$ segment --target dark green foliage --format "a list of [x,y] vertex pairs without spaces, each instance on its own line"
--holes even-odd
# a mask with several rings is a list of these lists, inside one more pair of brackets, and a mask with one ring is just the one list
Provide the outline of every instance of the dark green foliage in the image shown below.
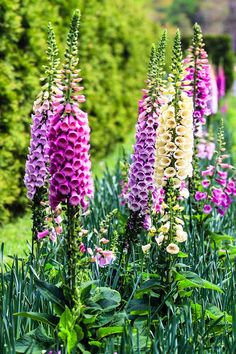
[[92,0],[49,1],[29,0],[18,1],[2,0],[0,6],[0,18],[1,24],[0,43],[0,66],[1,70],[0,87],[0,198],[0,223],[7,220],[11,213],[16,214],[23,210],[26,199],[23,184],[24,166],[30,137],[29,133],[30,115],[32,104],[39,91],[40,85],[39,77],[44,76],[42,65],[46,65],[46,41],[47,25],[50,20],[55,30],[60,51],[65,45],[67,29],[73,9],[80,7],[82,16],[81,21],[79,52],[80,64],[87,101],[83,108],[88,111],[92,130],[92,154],[95,161],[112,151],[116,143],[124,141],[127,131],[132,128],[136,119],[137,103],[145,77],[147,53],[151,43],[157,39],[159,26],[149,19],[149,12],[146,0],[126,0],[114,1],[104,0],[100,1]]
[[[226,89],[229,90],[232,86],[234,78],[234,55],[232,49],[232,40],[230,36],[225,34],[226,35],[204,35],[205,48],[209,56],[210,61],[217,66],[222,63],[225,73],[226,77]],[[183,50],[187,50],[191,42],[192,38],[190,37],[183,37],[182,40]]]
[[167,10],[166,17],[167,21],[175,26],[180,27],[180,28],[188,31],[188,33],[191,26],[196,20],[196,14],[199,8],[199,1],[195,0],[174,0],[170,6]]

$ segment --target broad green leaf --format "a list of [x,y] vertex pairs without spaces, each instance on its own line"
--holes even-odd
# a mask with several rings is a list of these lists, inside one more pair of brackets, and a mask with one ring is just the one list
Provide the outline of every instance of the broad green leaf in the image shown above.
[[110,327],[100,328],[97,332],[98,337],[99,339],[109,336],[117,334],[121,334],[123,331],[123,327],[122,327],[118,326],[120,327]]
[[232,316],[228,314],[224,311],[222,312],[217,306],[213,305],[208,305],[206,308],[206,313],[211,319],[216,320],[223,316],[223,320],[225,323],[225,321],[231,324],[232,324]]
[[98,305],[103,311],[107,312],[118,307],[121,301],[121,297],[118,291],[105,287],[95,288],[95,292],[91,299],[88,301],[88,305],[91,306]]
[[191,307],[196,318],[199,319],[202,317],[203,312],[206,319],[208,318],[214,320],[218,320],[220,317],[222,320],[222,322],[232,324],[232,316],[227,313],[228,312],[222,311],[216,306],[212,304],[207,305],[204,309],[204,312],[201,305],[197,303],[191,303]]
[[83,304],[85,300],[90,296],[90,292],[91,292],[93,286],[99,283],[97,282],[99,281],[89,281],[91,282],[87,282],[81,286],[80,291],[80,299]]
[[99,347],[97,348],[101,347],[102,343],[98,341],[89,341],[89,345],[92,346]]
[[180,291],[187,288],[202,288],[214,290],[223,293],[223,290],[218,286],[200,277],[195,273],[188,271],[183,271],[180,273],[175,272],[175,279],[178,283],[178,287]]
[[59,326],[60,330],[62,328],[69,329],[69,330],[73,328],[74,327],[75,319],[74,319],[72,314],[69,308],[67,306],[65,310],[62,314],[60,318]]
[[54,285],[52,285],[48,283],[37,278],[35,278],[35,283],[37,287],[44,297],[48,300],[54,303],[62,309],[64,309],[66,304],[66,300],[65,298],[62,290]]
[[82,344],[81,343],[77,343],[77,347],[81,352],[83,354],[91,354],[91,352],[86,350]]
[[181,251],[178,253],[178,257],[181,258],[187,258],[188,256],[189,255]]
[[210,236],[210,240],[213,241],[217,242],[228,241],[234,241],[234,237],[226,234],[215,233],[211,233]]
[[105,325],[106,325],[112,321],[113,317],[113,313],[101,313],[103,314],[99,315],[97,317],[96,316],[94,321],[95,322],[91,323],[90,329],[91,327],[94,328],[101,327]]
[[75,330],[72,330],[70,333],[70,334],[67,339],[67,345],[68,353],[71,353],[72,349],[73,350],[77,343],[77,334]]
[[18,312],[20,313],[15,313],[14,316],[18,316],[30,318],[36,321],[44,323],[51,326],[55,326],[57,325],[59,321],[59,317],[54,316],[46,313],[26,312]]
[[82,329],[79,325],[75,325],[75,326],[74,328],[77,335],[77,340],[80,341],[84,338],[84,333]]
[[92,324],[97,320],[95,319],[99,316],[96,314],[89,314],[83,313],[83,323],[88,325]]
[[138,289],[137,290],[135,294],[140,295],[140,294],[149,293],[151,289],[154,289],[160,287],[160,281],[159,281],[156,279],[150,279],[146,281],[141,285],[142,286]]
[[48,350],[54,343],[54,342],[53,338],[47,336],[45,331],[41,324],[38,328],[29,332],[17,340],[15,348],[17,353],[28,353],[41,354],[43,349],[44,350]]

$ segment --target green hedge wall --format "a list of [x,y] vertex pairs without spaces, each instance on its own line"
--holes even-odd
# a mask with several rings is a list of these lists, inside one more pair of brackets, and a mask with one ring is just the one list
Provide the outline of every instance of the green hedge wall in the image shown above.
[[[232,46],[232,39],[230,35],[205,35],[204,37],[205,47],[211,61],[211,62],[217,66],[221,63],[223,65],[226,77],[226,89],[229,90],[232,86],[234,79],[234,60],[235,60],[233,51]],[[183,50],[187,50],[191,42],[191,37],[182,37]]]
[[73,9],[80,7],[82,12],[81,25],[80,61],[87,100],[85,109],[88,111],[92,128],[92,154],[95,159],[99,159],[112,151],[116,143],[123,141],[127,133],[133,126],[136,119],[137,103],[145,76],[147,60],[151,43],[159,38],[159,26],[151,21],[148,5],[149,1],[141,0],[76,0],[13,0],[1,0],[0,5],[0,66],[1,70],[0,85],[0,223],[6,221],[10,215],[14,215],[23,210],[26,204],[25,191],[23,184],[24,166],[29,142],[30,120],[30,114],[33,101],[39,90],[39,78],[42,73],[42,66],[45,62],[46,30],[48,21],[52,21],[58,40],[59,49],[62,49],[66,39],[67,29]]

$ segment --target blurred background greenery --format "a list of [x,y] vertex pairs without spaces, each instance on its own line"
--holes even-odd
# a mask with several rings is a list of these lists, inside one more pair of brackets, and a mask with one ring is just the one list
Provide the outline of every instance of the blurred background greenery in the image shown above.
[[[122,145],[131,150],[137,113],[137,103],[141,95],[140,91],[144,85],[148,59],[151,43],[158,41],[162,28],[168,28],[170,38],[167,51],[167,61],[169,61],[173,34],[177,26],[182,30],[184,49],[188,46],[193,24],[198,21],[207,35],[207,48],[211,58],[225,66],[229,90],[233,79],[233,57],[232,46],[236,49],[236,2],[231,0],[222,0],[218,2],[210,0],[53,0],[0,0],[0,172],[0,208],[1,240],[13,239],[18,241],[12,247],[16,253],[19,238],[24,239],[30,227],[29,212],[30,205],[26,199],[23,182],[24,168],[29,142],[32,104],[40,88],[40,77],[43,73],[42,66],[45,62],[47,22],[51,21],[56,33],[61,53],[64,46],[71,15],[75,8],[80,8],[82,13],[80,36],[80,64],[87,100],[84,109],[88,111],[92,133],[91,138],[93,167],[94,173],[100,175],[106,162],[110,167],[114,164]],[[235,99],[230,98],[229,120],[235,125],[236,106]],[[21,219],[16,219],[21,213]]]

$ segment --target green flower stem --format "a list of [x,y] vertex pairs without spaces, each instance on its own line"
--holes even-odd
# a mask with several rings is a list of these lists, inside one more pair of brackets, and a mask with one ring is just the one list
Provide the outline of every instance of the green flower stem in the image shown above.
[[78,263],[80,257],[79,242],[80,240],[77,235],[78,231],[78,226],[80,219],[77,215],[77,208],[71,205],[68,199],[67,203],[67,207],[66,211],[67,217],[67,232],[65,241],[66,241],[67,264],[68,278],[66,285],[70,288],[71,292],[71,306],[74,302],[74,298],[80,282],[80,278],[79,274]]

